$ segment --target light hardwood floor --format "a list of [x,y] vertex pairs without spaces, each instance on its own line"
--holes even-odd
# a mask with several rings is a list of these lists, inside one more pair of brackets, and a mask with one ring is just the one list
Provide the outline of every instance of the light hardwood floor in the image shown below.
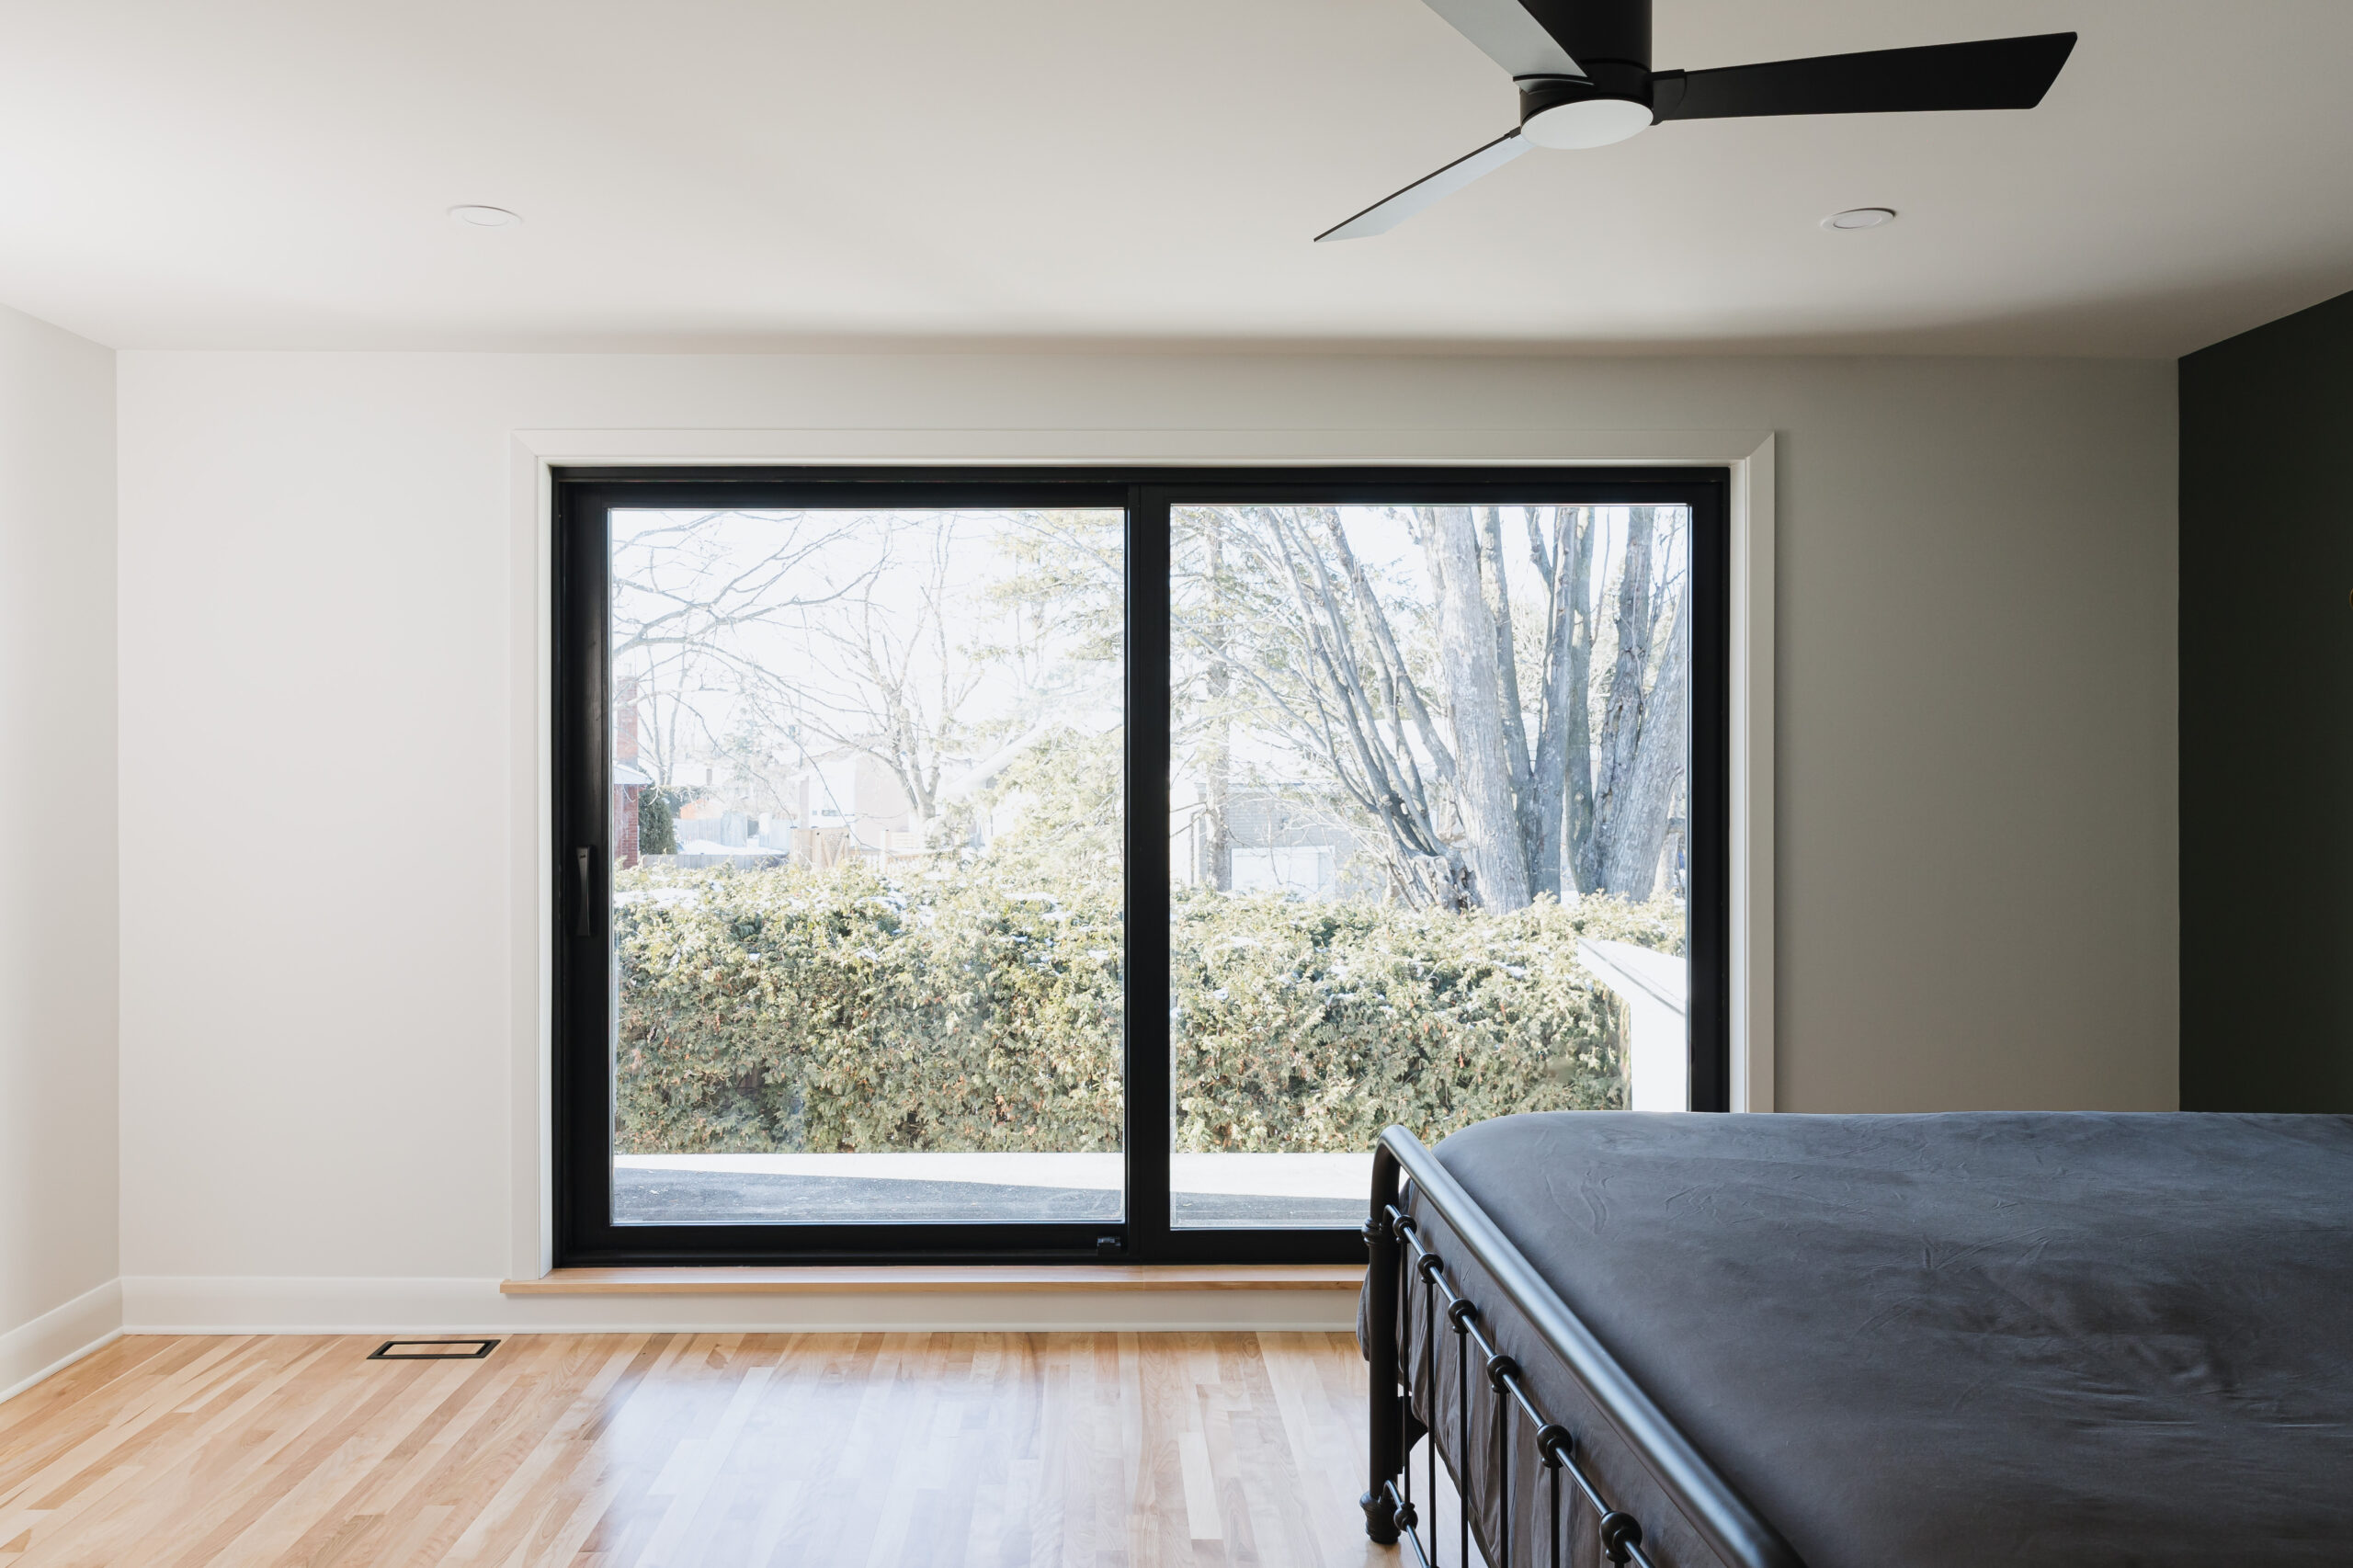
[[346,1568],[454,1563],[699,1568],[774,1564],[996,1568],[1025,1564],[1396,1565],[1397,1551],[1370,1546],[1354,1500],[1364,1485],[1364,1366],[1349,1335],[1328,1334],[514,1335],[484,1361],[369,1362],[381,1336],[127,1337],[0,1407],[0,1568]]

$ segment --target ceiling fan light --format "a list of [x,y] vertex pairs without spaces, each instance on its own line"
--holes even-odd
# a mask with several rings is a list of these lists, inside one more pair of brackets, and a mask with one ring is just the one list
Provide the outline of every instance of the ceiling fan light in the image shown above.
[[1625,141],[1649,127],[1654,121],[1651,108],[1645,104],[1624,98],[1596,97],[1553,105],[1528,117],[1521,125],[1521,134],[1537,145],[1552,149],[1574,150],[1596,148]]

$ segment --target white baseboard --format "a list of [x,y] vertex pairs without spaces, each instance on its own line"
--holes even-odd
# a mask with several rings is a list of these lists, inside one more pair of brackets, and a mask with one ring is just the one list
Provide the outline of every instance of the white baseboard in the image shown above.
[[121,1280],[122,1330],[134,1334],[368,1334],[961,1331],[1338,1331],[1354,1327],[1355,1292],[1328,1290],[1185,1290],[993,1292],[918,1294],[844,1291],[779,1296],[502,1296],[494,1278],[200,1277],[127,1276]]
[[9,1400],[122,1335],[123,1298],[120,1280],[109,1280],[27,1323],[0,1335],[0,1401]]

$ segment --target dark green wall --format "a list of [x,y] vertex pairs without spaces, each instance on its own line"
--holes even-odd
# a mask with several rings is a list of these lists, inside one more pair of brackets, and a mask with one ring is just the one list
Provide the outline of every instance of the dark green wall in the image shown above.
[[2353,293],[2200,351],[2180,361],[2180,713],[2182,978],[2181,1094],[2183,1108],[2353,1112]]

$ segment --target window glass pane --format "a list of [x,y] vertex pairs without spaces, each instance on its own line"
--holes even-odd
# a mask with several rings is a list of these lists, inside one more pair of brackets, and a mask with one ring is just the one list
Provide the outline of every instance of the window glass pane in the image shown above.
[[1172,512],[1171,846],[1173,1224],[1182,1227],[1354,1225],[1360,1220],[1374,1140],[1392,1121],[1430,1141],[1483,1118],[1531,1109],[1683,1108],[1688,1103],[1685,937],[1690,514],[1686,506],[1189,506]]
[[1124,514],[1115,510],[616,511],[610,512],[613,817],[613,1221],[617,1223],[1012,1222],[1120,1219],[1124,1211],[1121,894]]

